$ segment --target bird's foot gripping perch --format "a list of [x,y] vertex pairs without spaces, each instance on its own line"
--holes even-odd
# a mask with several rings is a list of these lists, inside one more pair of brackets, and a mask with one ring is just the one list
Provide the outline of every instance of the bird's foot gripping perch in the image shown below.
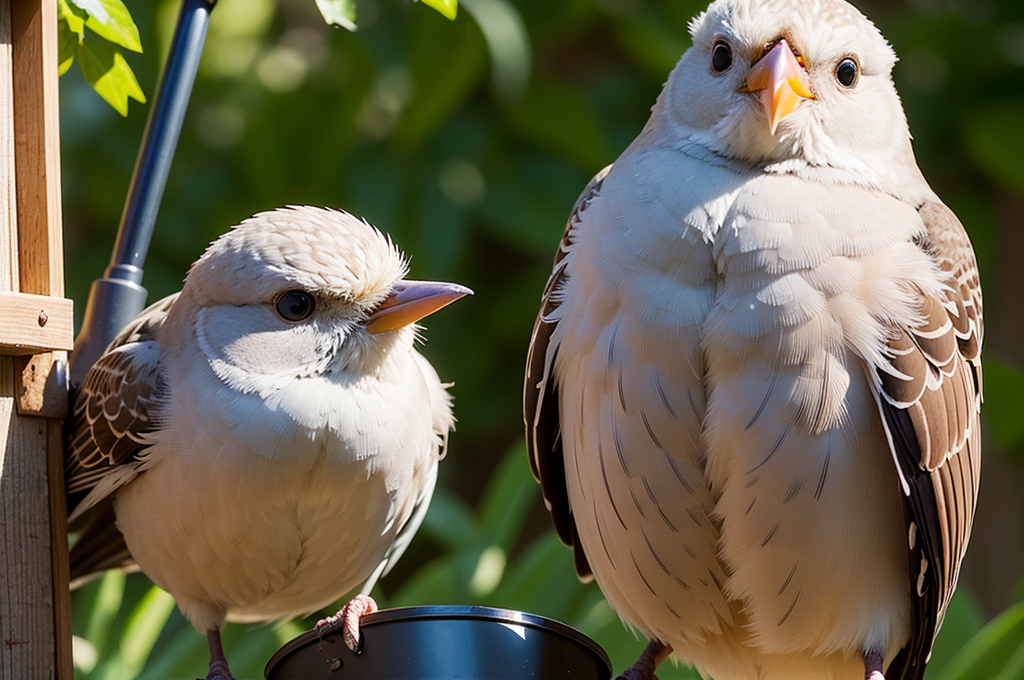
[[672,648],[656,640],[651,640],[636,662],[622,673],[616,680],[657,680],[655,672],[658,667],[672,652]]
[[351,651],[358,652],[361,640],[360,621],[362,616],[378,611],[378,606],[371,596],[357,595],[343,606],[337,614],[318,621],[315,628],[318,636],[322,637],[330,630],[341,624],[342,637],[345,644]]

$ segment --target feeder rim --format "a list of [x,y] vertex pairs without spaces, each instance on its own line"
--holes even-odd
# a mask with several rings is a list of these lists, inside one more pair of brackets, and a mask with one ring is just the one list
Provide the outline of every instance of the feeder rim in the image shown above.
[[[510,609],[476,605],[420,605],[391,608],[364,615],[360,620],[360,627],[364,628],[378,623],[412,620],[435,620],[440,619],[489,621],[495,623],[526,626],[554,633],[573,641],[587,648],[611,668],[611,661],[604,649],[588,636],[573,627],[548,617]],[[317,636],[317,632],[313,630],[306,632],[287,643],[276,652],[267,663],[268,669],[273,667],[284,658]],[[334,630],[328,630],[325,635],[333,634]]]

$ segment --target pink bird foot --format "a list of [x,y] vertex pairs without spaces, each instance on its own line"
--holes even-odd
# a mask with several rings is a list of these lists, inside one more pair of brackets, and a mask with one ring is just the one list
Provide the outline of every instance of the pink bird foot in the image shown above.
[[329,630],[340,624],[342,628],[342,637],[345,644],[351,651],[357,652],[361,641],[360,624],[361,617],[379,610],[378,605],[371,597],[363,595],[357,595],[343,606],[337,614],[318,621],[315,628],[318,636],[323,637]]
[[865,680],[885,680],[882,669],[884,661],[883,657],[880,653],[874,652],[866,652],[864,656],[865,670]]
[[634,665],[624,671],[616,680],[657,680],[655,673],[657,667],[672,653],[672,648],[652,639]]

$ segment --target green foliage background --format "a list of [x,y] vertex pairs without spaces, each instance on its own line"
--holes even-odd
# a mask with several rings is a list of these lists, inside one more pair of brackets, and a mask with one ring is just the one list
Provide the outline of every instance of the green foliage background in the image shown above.
[[[414,277],[459,281],[478,293],[431,318],[424,352],[453,387],[459,421],[429,518],[403,562],[378,588],[381,604],[481,603],[527,610],[560,619],[598,638],[621,671],[644,646],[620,625],[595,588],[574,580],[570,552],[557,543],[526,465],[520,413],[522,366],[538,300],[569,210],[588,179],[617,155],[640,130],[669,70],[688,45],[687,21],[706,4],[699,0],[461,0],[454,22],[419,4],[389,0],[358,1],[359,32],[326,27],[313,0],[220,0],[214,12],[207,47],[151,249],[145,281],[153,300],[177,290],[188,266],[219,233],[256,211],[306,202],[349,209],[389,232],[411,257]],[[978,250],[986,296],[986,459],[978,528],[964,580],[933,656],[930,680],[1024,678],[1024,610],[1014,589],[1024,564],[1021,453],[1024,448],[1024,380],[1019,299],[1024,277],[1014,255],[1024,249],[1024,94],[1024,6],[1017,0],[864,0],[860,7],[875,19],[903,59],[895,71],[925,173],[966,224]],[[68,285],[80,315],[89,283],[106,265],[144,123],[146,108],[133,103],[122,120],[73,69],[61,81],[64,202]],[[75,594],[79,678],[192,678],[206,674],[206,643],[143,576],[113,574]],[[145,52],[123,56],[150,99],[176,14],[177,1],[129,2]],[[229,626],[224,636],[231,665],[240,677],[261,677],[264,662],[278,646],[310,625],[308,620],[272,626]],[[692,677],[686,669],[665,668],[662,679]]]

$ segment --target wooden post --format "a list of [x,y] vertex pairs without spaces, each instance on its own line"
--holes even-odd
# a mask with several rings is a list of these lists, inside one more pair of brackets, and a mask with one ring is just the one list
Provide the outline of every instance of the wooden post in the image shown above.
[[61,371],[73,342],[72,303],[64,298],[59,157],[56,0],[0,0],[0,679],[72,680],[71,635],[61,421],[67,414],[67,394]]

